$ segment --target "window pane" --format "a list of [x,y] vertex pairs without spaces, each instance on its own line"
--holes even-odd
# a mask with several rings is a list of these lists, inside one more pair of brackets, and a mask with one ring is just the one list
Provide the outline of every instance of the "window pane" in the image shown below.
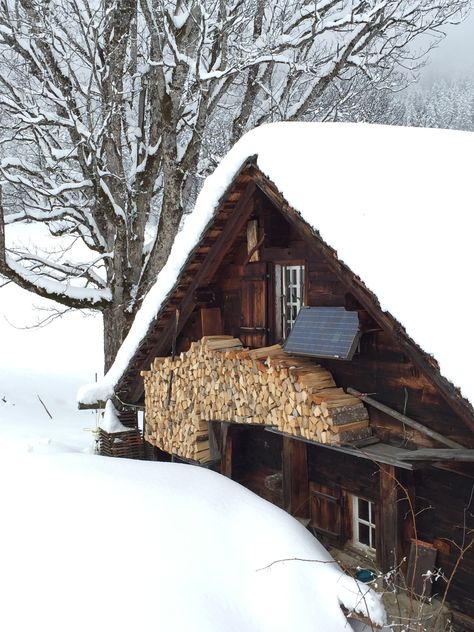
[[375,549],[376,544],[375,539],[375,528],[373,527],[371,527],[371,542],[370,546]]
[[372,502],[369,503],[370,517],[370,522],[375,528],[375,521],[376,523],[375,514],[375,504]]
[[369,527],[364,524],[360,523],[358,524],[359,534],[359,542],[368,546],[370,546],[369,531]]
[[359,518],[366,521],[369,521],[369,505],[368,501],[359,498],[358,501],[358,510]]
[[281,272],[282,286],[280,292],[280,296],[282,296],[282,313],[281,311],[283,337],[286,338],[294,323],[301,307],[303,303],[303,288],[302,281],[304,274],[304,266],[281,266]]

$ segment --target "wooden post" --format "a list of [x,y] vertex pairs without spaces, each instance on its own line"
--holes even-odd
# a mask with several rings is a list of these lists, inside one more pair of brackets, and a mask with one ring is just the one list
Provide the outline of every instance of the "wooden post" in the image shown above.
[[379,499],[377,515],[376,538],[377,561],[382,572],[386,572],[394,568],[399,562],[399,552],[398,489],[396,469],[393,465],[379,463]]
[[305,518],[309,517],[309,483],[308,476],[307,443],[287,437],[283,437],[282,469],[283,485],[283,506],[286,511],[294,516]]
[[222,445],[221,456],[221,474],[230,478],[232,478],[232,463],[233,441],[233,437],[232,428],[230,424],[222,421],[221,426],[221,436],[222,440],[221,445]]
[[[416,487],[415,478],[416,474],[414,471],[400,470],[399,474],[399,478],[406,492],[400,489],[398,502],[399,508],[398,514],[399,518],[399,549],[400,559],[406,558],[408,560],[410,549],[412,539],[416,536],[415,522],[416,518],[415,514],[416,508]],[[406,569],[406,561],[402,568],[404,572]]]

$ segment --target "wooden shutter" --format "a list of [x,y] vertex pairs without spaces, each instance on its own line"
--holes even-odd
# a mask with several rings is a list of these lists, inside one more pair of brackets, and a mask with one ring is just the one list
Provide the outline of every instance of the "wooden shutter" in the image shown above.
[[310,487],[310,500],[311,526],[322,533],[338,540],[342,539],[342,512],[343,498],[340,488],[334,486],[311,482]]
[[240,336],[242,341],[245,346],[254,347],[259,347],[266,346],[268,337],[268,323],[267,319],[268,307],[268,266],[266,262],[257,262],[247,264],[244,269],[241,286],[241,319]]
[[219,307],[212,308],[201,308],[201,324],[202,336],[219,335],[223,334],[221,311]]

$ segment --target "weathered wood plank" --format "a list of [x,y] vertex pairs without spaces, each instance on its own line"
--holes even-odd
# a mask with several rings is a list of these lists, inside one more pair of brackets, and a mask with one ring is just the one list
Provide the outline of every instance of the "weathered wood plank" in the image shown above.
[[407,416],[402,414],[370,397],[361,393],[353,388],[347,388],[347,392],[359,398],[366,403],[391,416],[406,425],[417,430],[418,431],[429,436],[439,442],[452,448],[464,448],[460,444],[455,441],[450,439],[414,420]]
[[379,466],[379,502],[377,505],[376,549],[378,562],[383,573],[396,568],[399,562],[399,550],[398,499],[398,486],[395,466],[381,463]]
[[400,460],[407,461],[417,461],[438,462],[442,461],[465,462],[474,462],[474,449],[452,449],[435,448],[431,449],[427,448],[421,448],[423,449],[414,450],[398,456]]
[[283,500],[285,510],[294,516],[305,518],[309,517],[309,488],[308,471],[307,448],[306,444],[284,436],[283,441],[282,463],[283,485]]
[[230,478],[232,478],[233,468],[233,431],[231,425],[225,422],[222,422],[221,427],[221,474]]
[[221,311],[220,307],[214,307],[212,308],[201,308],[201,328],[203,336],[217,335],[223,333],[222,324]]

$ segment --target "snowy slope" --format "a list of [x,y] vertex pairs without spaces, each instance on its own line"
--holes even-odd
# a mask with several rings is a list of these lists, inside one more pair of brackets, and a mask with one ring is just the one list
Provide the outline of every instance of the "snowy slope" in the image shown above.
[[[35,308],[50,308],[52,303],[37,297],[11,284],[0,289],[0,445],[7,435],[9,442],[15,437],[20,442],[29,441],[31,445],[49,441],[52,432],[56,443],[74,446],[77,450],[90,449],[94,444],[92,433],[82,428],[94,428],[96,424],[94,413],[78,411],[75,394],[81,383],[94,379],[94,373],[102,368],[102,326],[100,318],[70,312],[43,328],[23,329],[34,325],[46,315]],[[39,398],[43,401],[53,418],[48,415]]]
[[[341,632],[350,630],[339,603],[365,611],[367,606],[375,622],[382,623],[384,614],[378,598],[369,588],[344,575],[324,549],[295,519],[232,481],[210,471],[191,466],[112,459],[81,454],[17,453],[0,456],[0,475],[5,484],[0,487],[0,501],[4,510],[0,527],[0,589],[2,596],[0,629],[15,632],[45,631],[52,632],[146,631],[197,632]],[[298,557],[309,561],[283,560]]]
[[85,403],[108,399],[174,282],[185,261],[217,207],[220,198],[245,160],[256,154],[258,167],[274,182],[287,200],[322,237],[379,298],[382,308],[390,312],[405,328],[418,345],[439,362],[441,373],[461,389],[464,396],[474,404],[474,380],[472,376],[471,358],[474,353],[474,329],[472,325],[474,293],[469,292],[474,261],[472,242],[474,215],[472,187],[472,160],[474,137],[473,133],[431,129],[389,127],[361,124],[280,123],[262,126],[248,133],[238,142],[204,184],[193,213],[187,217],[166,264],[148,295],[108,374],[96,385],[89,385],[80,390],[77,398]]

